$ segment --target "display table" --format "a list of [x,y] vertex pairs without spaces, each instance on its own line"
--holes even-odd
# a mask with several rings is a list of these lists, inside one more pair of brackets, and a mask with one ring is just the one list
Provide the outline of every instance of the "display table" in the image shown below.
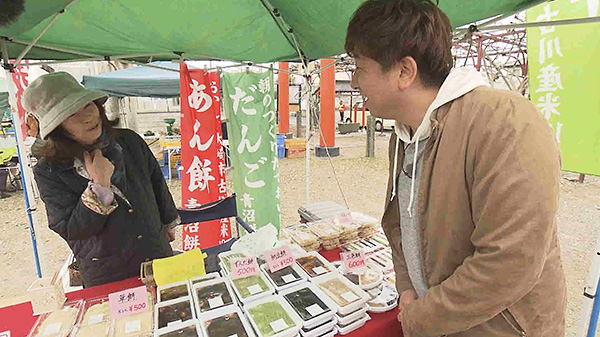
[[[33,313],[30,301],[16,305],[0,308],[0,332],[11,331],[11,337],[26,337],[35,322],[36,318]],[[402,337],[401,326],[397,320],[398,309],[389,312],[380,314],[375,314],[369,313],[371,320],[363,327],[345,336],[354,337],[364,337],[376,335],[381,336],[395,336]],[[107,295],[114,292],[143,285],[139,278],[131,278],[125,280],[94,287],[84,289],[66,294],[67,300],[88,299]],[[329,260],[334,260],[339,259],[339,251],[332,251],[320,252]]]

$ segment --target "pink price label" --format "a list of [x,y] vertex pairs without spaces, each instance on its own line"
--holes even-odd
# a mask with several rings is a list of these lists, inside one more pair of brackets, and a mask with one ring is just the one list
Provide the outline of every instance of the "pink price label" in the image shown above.
[[231,278],[236,279],[250,276],[258,274],[258,265],[255,257],[247,257],[231,260]]
[[336,216],[337,222],[339,225],[346,226],[350,225],[352,222],[352,217],[350,212],[341,212]]
[[345,271],[351,271],[365,269],[366,265],[365,256],[363,251],[352,251],[348,252],[342,252],[341,254],[342,264]]
[[277,248],[265,253],[264,254],[269,268],[272,273],[280,270],[284,268],[292,265],[296,262],[292,254],[290,248],[287,246],[282,246],[284,247]]
[[116,319],[149,310],[148,298],[146,288],[146,286],[142,286],[125,290],[109,294],[109,305],[111,317]]

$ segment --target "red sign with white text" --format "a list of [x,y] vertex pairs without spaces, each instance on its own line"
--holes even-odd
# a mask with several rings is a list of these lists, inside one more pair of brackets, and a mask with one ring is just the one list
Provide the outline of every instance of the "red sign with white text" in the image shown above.
[[[27,138],[26,133],[26,120],[25,116],[26,112],[21,103],[21,98],[23,93],[25,89],[28,85],[28,73],[29,67],[27,66],[28,60],[22,62],[26,66],[20,66],[15,68],[11,74],[12,80],[15,85],[16,89],[16,101],[17,107],[12,107],[13,109],[16,108],[18,112],[19,120],[20,127],[23,139]],[[20,128],[15,125],[15,130],[18,130]]]
[[[182,207],[189,209],[197,208],[204,204],[223,199],[227,197],[227,187],[225,179],[225,152],[223,146],[221,119],[220,78],[216,72],[208,73],[201,69],[188,69],[186,64],[182,62],[180,68],[181,121]],[[226,241],[231,238],[230,222],[228,218],[206,222],[183,225],[183,250],[187,251],[198,247],[203,249],[217,245]]]

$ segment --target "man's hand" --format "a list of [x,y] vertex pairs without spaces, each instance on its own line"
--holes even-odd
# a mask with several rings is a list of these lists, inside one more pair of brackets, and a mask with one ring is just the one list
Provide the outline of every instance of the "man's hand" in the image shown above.
[[93,183],[99,184],[105,187],[110,188],[111,184],[111,178],[114,171],[114,166],[108,159],[104,157],[100,149],[97,149],[92,152],[84,152],[84,161],[86,169],[89,174]]
[[166,235],[169,241],[170,242],[171,242],[175,241],[176,237],[176,230],[175,228],[171,228],[166,230]]
[[[403,310],[411,303],[417,300],[418,296],[415,290],[406,290],[401,293],[399,300],[398,305],[400,312],[397,319],[402,325],[402,318]],[[403,332],[405,337],[410,337],[410,335],[408,331],[407,332],[403,325]]]

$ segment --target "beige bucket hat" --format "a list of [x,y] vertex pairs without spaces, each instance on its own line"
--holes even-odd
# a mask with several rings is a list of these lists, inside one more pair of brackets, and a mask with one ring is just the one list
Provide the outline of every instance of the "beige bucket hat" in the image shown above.
[[23,106],[27,112],[33,114],[39,121],[40,137],[44,139],[57,127],[68,118],[73,115],[92,101],[99,101],[99,103],[104,104],[108,98],[106,93],[99,91],[87,89],[80,85],[74,77],[65,72],[56,72],[41,76],[31,83],[24,91],[21,101]]

